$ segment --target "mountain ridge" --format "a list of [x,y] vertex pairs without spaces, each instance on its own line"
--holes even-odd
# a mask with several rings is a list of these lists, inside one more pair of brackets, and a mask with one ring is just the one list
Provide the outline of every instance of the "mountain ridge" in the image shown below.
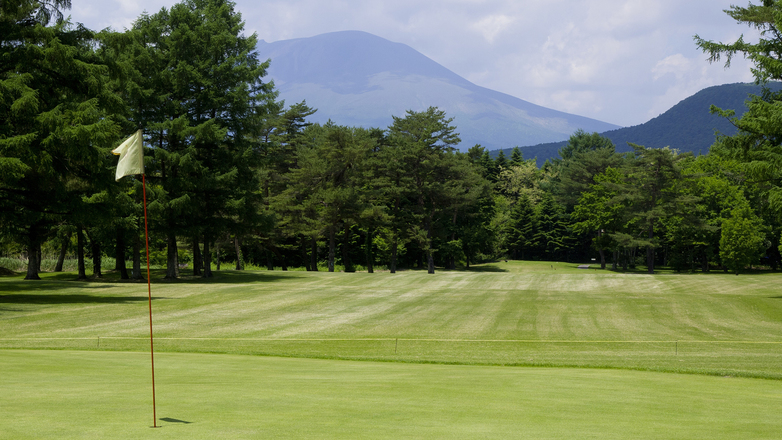
[[402,43],[395,43],[363,31],[341,31],[302,38],[268,43],[262,40],[256,45],[259,58],[272,60],[268,72],[280,92],[280,97],[288,102],[307,101],[308,105],[319,110],[310,119],[316,122],[334,120],[337,124],[385,128],[393,122],[392,116],[403,116],[407,110],[421,111],[431,106],[438,107],[452,117],[462,140],[459,148],[464,151],[476,144],[491,148],[565,140],[577,129],[602,132],[619,126],[546,108],[503,93],[476,85]]
[[[710,112],[711,104],[726,110],[734,110],[736,117],[740,117],[746,110],[745,102],[752,95],[761,95],[763,86],[750,83],[734,83],[707,87],[684,99],[665,112],[645,123],[634,126],[621,128],[600,133],[614,142],[617,152],[628,152],[633,150],[627,143],[632,143],[652,148],[662,148],[667,146],[683,152],[691,152],[697,154],[706,154],[714,142],[717,133],[730,136],[738,131],[728,120]],[[522,153],[525,158],[536,158],[539,166],[548,159],[557,158],[559,149],[566,145],[567,141],[561,141],[520,147]],[[771,82],[765,86],[774,91],[782,90],[782,83]],[[511,154],[512,148],[502,148],[505,155]],[[492,156],[499,154],[500,149],[490,151]]]

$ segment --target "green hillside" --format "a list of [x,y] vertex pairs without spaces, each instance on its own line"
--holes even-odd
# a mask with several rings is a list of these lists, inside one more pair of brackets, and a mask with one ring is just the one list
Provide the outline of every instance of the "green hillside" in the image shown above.
[[[678,149],[683,152],[692,152],[696,154],[706,154],[715,139],[715,134],[732,135],[736,132],[735,127],[725,119],[710,113],[710,108],[713,104],[723,109],[735,110],[737,116],[742,115],[746,110],[745,102],[749,96],[761,94],[762,87],[754,84],[738,83],[709,87],[702,90],[680,102],[667,111],[643,124],[600,133],[614,142],[618,152],[628,152],[632,150],[627,143],[633,143],[654,148],[662,148],[667,146]],[[563,141],[523,147],[522,151],[525,158],[537,157],[539,166],[547,159],[558,157],[558,152],[567,142]],[[782,89],[782,85],[773,83],[768,86],[773,90]],[[511,153],[512,148],[502,149],[507,156]],[[496,156],[500,150],[491,152]]]

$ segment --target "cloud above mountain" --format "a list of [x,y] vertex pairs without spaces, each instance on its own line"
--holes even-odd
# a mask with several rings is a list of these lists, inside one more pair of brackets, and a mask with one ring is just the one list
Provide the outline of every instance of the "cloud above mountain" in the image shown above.
[[[661,0],[653,2],[642,0],[596,0],[585,2],[562,0],[400,0],[323,1],[319,0],[236,0],[236,8],[242,13],[248,31],[269,42],[344,30],[361,30],[408,45],[472,82],[547,107],[622,125],[640,124],[699,90],[711,85],[752,80],[747,62],[738,59],[728,71],[720,65],[709,65],[693,43],[693,34],[719,41],[733,41],[742,33],[753,39],[754,31],[738,25],[722,11],[731,5],[732,0]],[[91,0],[73,2],[72,18],[97,29],[109,26],[119,29],[128,26],[144,10],[152,12],[175,4],[173,0]]]

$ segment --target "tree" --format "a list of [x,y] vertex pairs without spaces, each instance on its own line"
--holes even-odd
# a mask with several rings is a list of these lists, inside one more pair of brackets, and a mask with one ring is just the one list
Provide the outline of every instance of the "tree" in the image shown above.
[[534,207],[527,194],[521,194],[514,206],[511,215],[511,230],[508,239],[508,244],[511,254],[511,258],[524,260],[528,255],[533,242],[534,220]]
[[[23,0],[0,3],[0,226],[2,234],[14,237],[25,244],[29,259],[26,279],[38,279],[40,246],[53,227],[64,222],[79,209],[82,196],[109,182],[108,164],[109,148],[118,135],[118,118],[114,115],[122,105],[110,89],[109,68],[93,49],[95,37],[91,31],[63,20],[60,9],[70,7],[70,0],[57,0],[38,2]],[[58,20],[53,26],[49,22],[52,17]]]
[[579,128],[569,139],[567,144],[559,150],[559,155],[561,159],[555,159],[555,162],[562,161],[567,161],[577,154],[601,149],[606,149],[612,152],[616,149],[611,140],[595,132],[590,134]]
[[550,193],[544,193],[540,203],[536,205],[533,218],[534,228],[532,239],[532,245],[538,257],[544,260],[554,261],[563,256],[568,247],[568,243],[569,239],[567,230],[568,226],[562,207],[553,198]]
[[579,195],[589,190],[591,186],[596,183],[595,178],[603,173],[609,168],[620,168],[622,163],[622,156],[614,152],[613,144],[607,147],[575,152],[569,159],[560,162],[557,178],[552,182],[551,189],[558,201],[564,205],[569,213],[577,202]]
[[[778,214],[782,213],[782,92],[772,92],[767,89],[759,96],[753,96],[747,103],[747,111],[739,118],[735,118],[733,111],[712,107],[712,111],[730,119],[738,129],[738,133],[730,137],[723,136],[719,138],[717,148],[722,149],[745,163],[745,170],[750,177],[764,186],[766,203]],[[733,43],[712,42],[696,35],[694,39],[699,48],[708,55],[709,62],[718,62],[725,58],[725,67],[729,67],[732,59],[739,54],[750,60],[755,66],[752,72],[757,83],[764,84],[769,81],[782,81],[782,2],[765,0],[759,6],[749,2],[747,7],[732,6],[725,12],[738,22],[756,28],[759,32],[759,38],[756,43],[746,42],[743,35]]]
[[647,252],[647,271],[654,274],[655,258],[655,249],[660,246],[655,234],[663,219],[673,215],[686,215],[688,208],[697,201],[697,197],[678,191],[677,185],[685,180],[681,170],[681,161],[691,156],[680,154],[667,148],[661,149],[653,149],[633,144],[634,156],[627,164],[625,171],[626,177],[624,182],[617,187],[612,187],[617,192],[613,202],[627,206],[628,228],[634,231],[636,237],[642,240]]
[[[366,201],[361,193],[363,170],[369,152],[373,149],[374,141],[367,130],[333,125],[320,126],[316,125],[307,131],[316,134],[312,143],[300,147],[297,154],[297,167],[290,171],[288,177],[288,187],[275,200],[275,204],[288,212],[299,212],[299,218],[304,218],[306,222],[298,225],[302,230],[310,228],[316,231],[325,233],[328,243],[328,271],[334,272],[337,246],[336,239],[338,234],[343,231],[343,262],[346,271],[353,271],[346,244],[350,242],[350,227],[360,222]],[[289,222],[292,216],[286,216]]]
[[720,242],[720,255],[726,267],[737,274],[745,268],[758,261],[765,237],[760,220],[747,207],[734,209],[731,213],[731,217],[723,221]]
[[594,181],[589,190],[581,193],[573,213],[573,218],[575,222],[573,226],[574,230],[580,233],[594,233],[593,245],[600,255],[601,269],[605,269],[606,263],[605,250],[611,247],[612,243],[611,234],[618,232],[621,228],[621,222],[623,206],[614,201],[618,194],[615,189],[608,188],[615,187],[622,182],[624,177],[617,169],[609,167],[602,173],[594,176]]
[[[401,191],[398,195],[398,202],[406,201],[410,220],[407,234],[417,243],[425,254],[429,273],[434,273],[434,250],[432,243],[433,226],[437,216],[448,208],[461,194],[458,180],[452,179],[452,173],[456,158],[454,145],[458,144],[460,140],[455,127],[451,125],[453,118],[446,118],[445,112],[434,107],[421,112],[408,111],[404,118],[393,116],[394,123],[389,127],[388,136],[389,147],[384,150],[388,156],[386,174],[397,176]],[[393,214],[400,215],[402,211],[396,210]]]
[[[234,3],[227,0],[186,0],[151,16],[143,15],[136,21],[129,37],[117,44],[118,57],[128,66],[134,66],[124,95],[132,107],[132,120],[145,130],[148,143],[155,145],[154,162],[159,171],[149,175],[151,183],[159,186],[159,198],[149,206],[157,215],[156,228],[164,232],[168,243],[167,278],[178,277],[177,236],[190,237],[195,247],[203,239],[205,261],[211,261],[209,245],[221,231],[231,231],[237,244],[243,235],[262,227],[265,223],[261,211],[260,175],[258,170],[262,156],[257,147],[271,110],[278,109],[272,84],[263,81],[269,63],[259,61],[254,50],[257,40],[256,35],[244,36],[241,15],[234,11]],[[203,276],[211,276],[210,266],[205,264]]]
[[523,156],[521,151],[519,147],[517,146],[512,149],[511,159],[510,160],[510,165],[519,165],[521,164],[523,160]]

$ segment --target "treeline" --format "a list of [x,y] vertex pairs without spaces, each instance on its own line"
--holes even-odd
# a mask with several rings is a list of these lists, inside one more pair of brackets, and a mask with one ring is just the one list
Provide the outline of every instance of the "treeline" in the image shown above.
[[188,0],[150,15],[141,15],[129,31],[96,33],[63,21],[60,9],[70,6],[68,0],[5,2],[0,9],[0,187],[2,245],[6,254],[25,252],[29,259],[26,279],[37,279],[44,250],[57,250],[59,264],[75,248],[79,278],[87,278],[86,259],[91,259],[93,276],[101,276],[103,256],[111,255],[122,278],[141,278],[144,229],[141,181],[133,178],[113,179],[117,159],[110,152],[124,137],[143,128],[152,263],[166,265],[166,278],[177,278],[184,263],[192,274],[210,278],[213,265],[229,262],[238,270],[248,263],[259,266],[353,271],[381,266],[393,272],[400,268],[454,268],[500,258],[586,262],[593,258],[618,270],[644,265],[650,273],[658,264],[681,270],[742,269],[758,263],[778,268],[781,224],[769,180],[755,177],[737,138],[720,138],[708,155],[696,157],[671,150],[634,146],[631,153],[619,154],[609,139],[577,131],[555,159],[538,168],[534,158],[523,159],[520,149],[493,159],[477,144],[465,154],[455,150],[460,140],[451,119],[437,107],[396,117],[386,130],[309,123],[306,119],[316,111],[304,102],[286,106],[265,76],[269,64],[255,57],[256,35],[244,37],[242,20],[229,0]]

